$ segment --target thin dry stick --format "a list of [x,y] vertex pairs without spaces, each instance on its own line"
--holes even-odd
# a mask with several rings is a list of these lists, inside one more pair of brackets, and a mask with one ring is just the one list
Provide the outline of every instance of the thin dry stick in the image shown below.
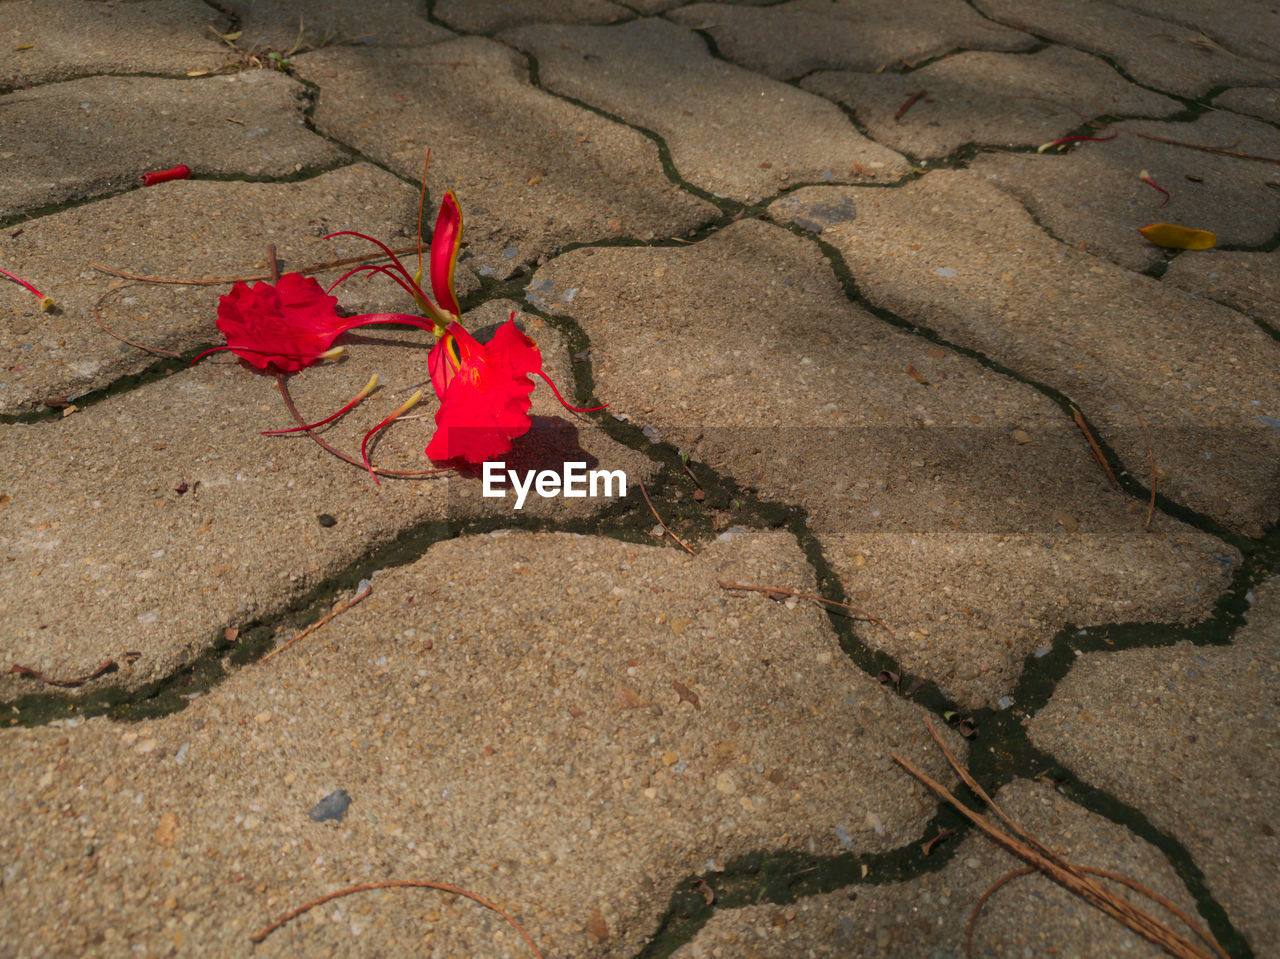
[[[382,476],[407,478],[435,476],[455,471],[451,467],[437,468],[418,471],[398,471],[374,466],[373,471]],[[304,429],[303,431],[325,450],[336,457],[364,471],[366,467],[363,462],[347,455],[338,450],[310,429]],[[289,392],[285,375],[281,372],[276,375],[282,397],[289,412],[300,427],[307,427],[307,423],[300,415]]]
[[406,887],[438,889],[469,899],[497,913],[516,929],[538,959],[544,959],[531,938],[514,918],[499,906],[479,895],[444,883],[424,880],[389,880],[358,885],[324,895],[293,910],[250,937],[255,944],[260,943],[277,928],[294,918],[317,906],[334,899],[358,892],[384,888],[402,888]]
[[93,317],[97,325],[110,336],[125,344],[152,354],[175,358],[179,358],[181,354],[174,352],[147,346],[133,341],[121,336],[110,329],[102,322],[99,313],[100,306],[109,297],[135,284],[126,284],[114,290],[109,290],[97,299],[93,307]]
[[322,627],[338,615],[354,606],[368,596],[371,591],[371,586],[366,586],[351,599],[335,608],[329,613],[280,646],[270,651],[259,660],[259,664],[264,663],[271,658]]
[[1190,143],[1135,131],[1131,131],[1140,137],[1153,141],[1236,158],[1280,164],[1280,158],[1267,157],[1233,151],[1221,148]]
[[910,774],[945,800],[997,843],[1033,865],[1052,879],[1179,959],[1213,959],[1193,943],[1173,932],[1153,917],[1139,909],[1127,900],[1075,871],[1043,856],[1032,846],[1017,839],[962,803],[944,787],[895,753],[890,756]]
[[101,665],[89,673],[79,677],[68,679],[60,679],[48,676],[34,669],[16,664],[11,666],[10,673],[24,676],[36,679],[47,684],[64,688],[74,688],[99,677],[118,668],[118,665],[114,659],[108,659]]
[[[893,632],[884,622],[857,608],[813,594],[802,593],[785,589],[723,582],[718,580],[718,585],[723,588],[787,595],[802,598],[843,608],[860,616],[884,629],[893,637]],[[647,492],[642,478],[638,476],[639,485],[646,502],[662,529],[693,557],[699,555],[667,526],[654,506]]]
[[1074,421],[1085,437],[1090,447],[1093,456],[1096,462],[1105,473],[1112,484],[1113,489],[1119,488],[1119,483],[1104,456],[1099,446],[1087,425],[1080,411],[1073,404],[1071,408]]
[[966,784],[1012,829],[1038,849],[1048,858],[1064,866],[1069,865],[1055,853],[1036,840],[1014,822],[994,801],[983,788],[959,762],[931,721],[926,716],[925,723],[932,737],[952,767]]
[[[1190,928],[1223,959],[1231,959],[1208,931],[1204,929],[1170,901],[1130,879],[1104,870],[1077,865],[1074,868],[1081,872],[1097,875],[1118,882],[1151,899],[1172,912]],[[1004,885],[1014,879],[1037,872],[1036,867],[1028,866],[1014,871],[1002,877],[984,892],[972,912],[966,928],[966,957],[971,955],[973,929],[982,909],[988,898]]]
[[717,581],[719,586],[724,589],[763,592],[767,594],[779,594],[801,598],[837,607],[853,613],[858,617],[874,624],[884,629],[892,638],[897,638],[889,626],[881,620],[862,610],[847,604],[825,598],[818,595],[798,592],[786,589],[750,585]]
[[[271,276],[270,272],[243,276],[197,279],[163,278],[134,274],[104,266],[89,260],[89,266],[107,274],[146,283],[177,285],[222,285],[230,283],[269,280]],[[294,271],[304,275],[308,275],[359,263],[385,258],[385,253],[378,251],[373,253],[339,259],[307,267]],[[417,249],[415,245],[393,249],[391,252],[397,255],[413,252]]]
[[643,478],[637,475],[640,488],[645,500],[653,514],[664,531],[669,535],[687,552],[693,556],[699,555],[690,547],[667,526],[658,513],[651,500],[644,485]]
[[899,121],[913,105],[927,94],[927,90],[922,89],[908,97],[906,101],[901,105],[895,113],[893,118],[895,122]]

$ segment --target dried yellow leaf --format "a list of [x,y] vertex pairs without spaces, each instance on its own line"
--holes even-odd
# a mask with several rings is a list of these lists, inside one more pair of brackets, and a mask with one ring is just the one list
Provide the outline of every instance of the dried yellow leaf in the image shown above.
[[1213,248],[1216,244],[1216,236],[1211,232],[1165,223],[1155,223],[1143,227],[1138,230],[1150,243],[1166,248],[1193,250],[1201,250]]

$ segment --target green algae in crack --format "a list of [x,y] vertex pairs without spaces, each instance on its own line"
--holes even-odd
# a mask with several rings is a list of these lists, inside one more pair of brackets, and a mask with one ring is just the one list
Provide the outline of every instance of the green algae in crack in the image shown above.
[[[161,380],[190,367],[192,361],[203,352],[210,348],[212,344],[198,346],[183,353],[179,357],[159,359],[137,372],[118,376],[105,385],[74,396],[56,398],[57,403],[67,402],[82,410],[115,396],[123,394],[145,385]],[[38,407],[19,413],[0,414],[0,424],[29,424],[62,420],[65,414],[62,406],[52,406],[44,401],[37,401]]]
[[[921,836],[899,847],[879,853],[808,854],[797,850],[757,850],[727,862],[723,869],[690,876],[677,883],[666,910],[644,948],[636,955],[636,959],[664,959],[692,940],[717,911],[741,908],[765,903],[787,905],[802,898],[845,890],[854,897],[860,888],[906,881],[940,870],[951,862],[961,839],[970,831],[971,826],[949,807],[939,808],[923,829]],[[922,842],[946,830],[955,831],[927,857],[921,850]],[[904,788],[911,781],[904,771]],[[713,897],[713,903],[707,903],[707,892]]]

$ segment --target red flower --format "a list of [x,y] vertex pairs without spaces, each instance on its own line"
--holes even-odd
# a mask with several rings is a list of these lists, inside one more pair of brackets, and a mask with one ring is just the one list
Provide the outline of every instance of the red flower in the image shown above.
[[536,344],[510,321],[500,326],[488,344],[480,344],[459,324],[453,322],[429,355],[429,371],[441,405],[436,415],[437,429],[425,451],[430,459],[440,461],[458,458],[477,464],[511,450],[511,440],[527,432],[531,427],[529,395],[535,386],[529,374],[542,376],[542,359]]
[[200,355],[196,361],[211,352],[230,350],[261,370],[272,364],[281,372],[294,372],[318,362],[341,334],[353,328],[379,324],[407,324],[433,330],[432,325],[419,316],[404,314],[367,314],[344,318],[336,314],[337,298],[328,295],[315,279],[295,273],[281,275],[276,285],[263,281],[250,285],[237,281],[230,293],[219,298],[217,326],[226,338],[227,344]]
[[254,366],[264,370],[271,363],[284,372],[296,371],[314,363],[347,327],[337,313],[337,298],[327,295],[315,279],[295,273],[283,274],[275,286],[261,281],[252,286],[238,281],[229,293],[219,299],[217,326],[224,335],[229,349]]
[[430,319],[408,314],[371,314],[342,318],[337,313],[337,301],[315,279],[295,273],[284,274],[275,285],[261,281],[252,286],[240,281],[219,301],[217,325],[227,340],[225,347],[261,370],[272,364],[282,372],[294,372],[317,362],[342,332],[372,324],[403,323],[433,331],[437,337],[443,336],[447,326],[457,318],[459,308],[454,288],[454,268],[461,242],[462,218],[455,196],[449,191],[443,200],[432,239],[430,255],[430,278],[435,300],[428,296],[400,260],[382,243],[364,234],[344,232],[332,236],[353,235],[374,243],[389,257],[392,266],[366,265],[351,270],[331,286],[330,290],[351,276],[362,272],[386,274],[412,295]]

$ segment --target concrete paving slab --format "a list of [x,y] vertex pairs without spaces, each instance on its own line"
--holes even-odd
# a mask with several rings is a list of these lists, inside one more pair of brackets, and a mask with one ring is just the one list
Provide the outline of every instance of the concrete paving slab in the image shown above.
[[1211,250],[1198,255],[1176,258],[1162,277],[1162,281],[1243,311],[1251,317],[1268,325],[1276,334],[1280,336],[1280,253],[1273,251],[1269,253],[1232,252]]
[[1238,87],[1224,92],[1214,99],[1213,104],[1217,107],[1251,115],[1275,123],[1280,122],[1280,90],[1257,87]]
[[348,143],[414,182],[421,177],[424,150],[433,150],[427,185],[434,198],[453,188],[462,204],[472,265],[479,274],[504,279],[570,241],[623,237],[647,238],[683,233],[714,215],[714,207],[675,186],[664,174],[656,146],[641,134],[534,88],[524,58],[505,46],[484,38],[465,38],[425,49],[361,50],[338,47],[298,57],[298,74],[322,87],[314,118],[319,129]]
[[1245,56],[1280,63],[1280,11],[1272,0],[1246,0],[1240,3],[1233,0],[1207,0],[1190,5],[1171,0],[1109,0],[1116,5],[1158,19],[1181,24],[1200,34],[1201,40],[1198,45],[1207,49],[1217,46]]
[[765,223],[744,220],[691,247],[582,250],[564,254],[536,272],[527,293],[548,310],[573,316],[589,337],[596,392],[616,416],[627,418],[770,499],[800,505],[854,604],[890,627],[859,627],[862,637],[965,703],[993,705],[1012,689],[1024,658],[1067,624],[1205,617],[1237,559],[1225,544],[1170,521],[1144,533],[1141,505],[1109,490],[1071,419],[1035,390],[895,329],[848,302],[816,245]]
[[[365,253],[376,248],[355,238],[322,239],[329,233],[352,228],[401,247],[413,244],[419,192],[370,164],[357,164],[294,183],[169,182],[27,222],[6,236],[3,267],[30,281],[55,301],[57,312],[41,313],[33,296],[6,280],[0,288],[0,389],[0,411],[11,414],[33,409],[50,397],[71,398],[151,366],[156,357],[110,337],[94,322],[93,305],[116,285],[127,284],[100,308],[101,321],[120,336],[157,349],[180,352],[222,341],[215,327],[217,298],[229,291],[231,283],[202,286],[134,285],[91,268],[91,261],[129,273],[164,278],[231,277],[267,273],[266,245],[273,242],[286,272]],[[354,282],[343,286],[340,303],[357,312],[406,311],[412,304],[390,281]],[[342,274],[332,271],[320,275],[327,284]],[[458,272],[460,282],[470,276],[463,263]],[[475,286],[473,277],[459,289]]]
[[731,3],[695,3],[671,12],[670,18],[689,27],[706,30],[714,39],[719,52],[733,63],[778,79],[795,79],[817,69],[868,71],[895,70],[959,49],[1018,50],[1034,46],[1036,40],[1024,33],[1009,29],[984,18],[962,0],[795,0],[764,6],[744,6]]
[[[778,201],[770,210],[775,219],[823,228],[820,237],[840,251],[861,292],[872,303],[986,355],[1021,374],[1059,390],[1077,404],[1134,475],[1149,484],[1149,454],[1140,416],[1152,440],[1160,492],[1238,530],[1257,535],[1280,514],[1280,434],[1266,424],[1280,409],[1280,344],[1238,313],[1136,274],[1049,238],[1018,202],[971,171],[936,171],[898,189],[807,188]],[[824,218],[823,211],[845,204],[842,218]]]
[[501,39],[533,55],[538,61],[540,81],[549,89],[593,105],[663,137],[678,173],[691,183],[714,194],[743,201],[756,201],[799,181],[890,179],[907,171],[905,158],[863,137],[836,106],[799,89],[776,82],[711,57],[703,40],[691,31],[662,20],[641,20],[610,27],[537,26],[503,33]]
[[[1168,222],[1213,232],[1219,246],[1254,247],[1270,245],[1280,233],[1280,190],[1266,184],[1276,182],[1276,165],[1266,160],[1248,160],[1156,141],[1153,137],[1262,157],[1276,156],[1277,130],[1264,123],[1221,111],[1212,111],[1187,124],[1132,120],[1110,126],[1098,135],[1118,134],[1117,139],[1099,143],[1083,142],[1064,155],[990,154],[979,159],[973,166],[1019,197],[1050,232],[1072,246],[1083,243],[1086,248],[1133,270],[1145,270],[1167,259],[1167,253],[1138,234],[1138,228],[1154,222]],[[1139,177],[1143,170],[1172,196],[1168,199]]]
[[425,5],[417,0],[362,0],[356,12],[348,0],[227,0],[219,5],[236,17],[241,35],[234,44],[245,55],[263,56],[270,50],[286,55],[337,44],[354,43],[382,46],[423,46],[453,38],[452,32],[428,20],[425,15]]
[[1109,57],[1138,83],[1163,92],[1196,98],[1216,87],[1227,85],[1272,84],[1280,80],[1275,64],[1236,55],[1206,36],[1201,29],[1182,26],[1163,15],[1149,16],[1109,3],[1099,3],[1088,0],[973,0],[975,8],[1000,23],[1050,40]]
[[1280,844],[1275,827],[1280,812],[1280,774],[1274,761],[1280,746],[1275,710],[1280,691],[1280,580],[1273,577],[1255,589],[1247,621],[1227,647],[1197,647],[1183,642],[1171,648],[1129,650],[1112,654],[1092,653],[1079,658],[1048,704],[1032,720],[1028,731],[1036,744],[1051,751],[1079,776],[1141,811],[1155,826],[1176,838],[1193,856],[1214,895],[1259,956],[1272,954],[1280,943],[1280,921],[1273,906],[1280,886]]
[[[881,850],[918,839],[935,807],[931,797],[891,763],[890,752],[921,756],[929,774],[954,782],[924,730],[920,711],[848,664],[823,612],[810,605],[725,596],[716,579],[755,576],[812,588],[812,571],[789,535],[751,532],[692,559],[679,551],[581,536],[506,531],[436,544],[414,564],[374,575],[370,597],[279,657],[241,670],[177,714],[129,726],[101,719],[4,732],[6,820],[23,828],[0,830],[6,900],[0,935],[20,953],[200,950],[206,954],[329,955],[371,946],[384,956],[459,955],[528,956],[528,950],[496,916],[435,893],[372,894],[335,901],[251,948],[247,937],[296,904],[354,882],[426,877],[476,891],[514,913],[548,956],[631,956],[654,930],[683,879],[761,848],[828,854],[844,849]],[[307,810],[339,788],[351,798],[342,821],[313,822]]]
[[[691,942],[674,952],[673,959],[784,959],[799,956],[827,959],[958,957],[966,955],[965,931],[971,912],[985,890],[1003,875],[1026,864],[980,835],[965,838],[945,868],[909,881],[876,885],[860,884],[786,904],[763,904],[716,913]],[[974,925],[973,955],[1090,957],[1103,956],[1163,956],[1168,954],[1041,875],[1017,879],[992,896]],[[1161,852],[1123,828],[1073,804],[1043,784],[1018,779],[997,792],[996,801],[1014,821],[1072,862],[1122,875],[1158,892],[1194,918],[1196,905]],[[1102,881],[1182,934],[1192,936],[1173,914],[1124,888]]]
[[606,0],[503,0],[441,0],[434,6],[434,16],[455,29],[470,33],[490,34],[505,29],[536,23],[606,24],[633,18],[635,14],[629,7]]
[[[877,74],[840,71],[814,73],[801,83],[804,88],[837,101],[850,108],[875,140],[918,157],[943,157],[966,143],[1029,148],[1064,136],[1094,118],[1106,115],[1169,116],[1184,109],[1180,103],[1130,84],[1102,60],[1071,48],[1053,45],[1032,54],[964,52],[938,60],[908,74]],[[926,91],[899,117],[904,104],[919,91]]]
[[209,28],[225,31],[229,23],[216,9],[198,0],[144,0],[128,3],[104,3],[99,0],[5,0],[4,21],[0,26],[0,91],[89,74],[106,73],[154,73],[180,75],[196,70],[214,71],[228,63],[227,49]]
[[[0,615],[6,623],[6,645],[0,699],[43,688],[36,680],[7,673],[11,662],[57,677],[84,676],[110,658],[133,666],[83,689],[110,684],[133,688],[166,676],[207,649],[223,631],[276,613],[307,590],[416,524],[513,513],[511,499],[480,499],[478,478],[461,476],[374,484],[367,474],[326,454],[303,436],[261,436],[258,431],[292,426],[272,376],[251,371],[228,354],[54,421],[0,426],[0,480],[6,500],[0,510],[6,561],[0,565]],[[431,468],[422,451],[433,430],[436,403],[427,382],[426,355],[430,345],[419,331],[365,332],[349,335],[350,360],[295,376],[291,392],[310,423],[346,405],[375,371],[381,375],[382,391],[324,434],[330,443],[359,459],[362,435],[424,385],[428,394],[414,419],[394,427],[375,447],[378,465],[410,470]],[[634,474],[647,462],[563,411],[547,389],[533,393],[537,427],[511,455],[513,469],[522,458],[540,470],[584,446],[587,459]],[[606,499],[546,499],[530,496],[523,514],[566,518],[593,515]],[[526,328],[543,347],[548,376],[569,384],[568,358],[558,335],[534,317]],[[465,321],[472,330],[506,319],[510,304],[496,300]],[[331,527],[317,521],[321,513],[337,519]]]
[[334,165],[347,155],[305,128],[306,88],[289,77],[271,70],[250,70],[231,75],[188,80],[168,80],[145,77],[92,77],[17,92],[0,99],[7,127],[6,158],[7,187],[0,201],[0,217],[10,217],[27,209],[52,206],[138,185],[143,174],[186,164],[195,176],[281,177],[309,167]]

